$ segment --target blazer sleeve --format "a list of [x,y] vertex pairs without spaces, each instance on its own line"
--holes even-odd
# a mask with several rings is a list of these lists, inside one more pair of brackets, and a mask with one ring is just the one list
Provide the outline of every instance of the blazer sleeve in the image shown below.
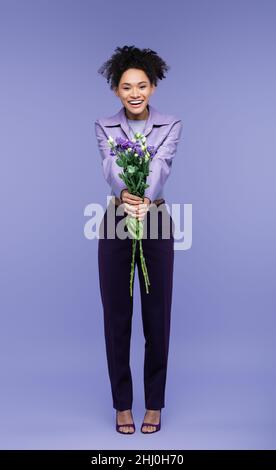
[[119,198],[121,197],[121,193],[123,189],[128,189],[122,179],[118,176],[122,169],[117,165],[115,157],[110,155],[110,151],[111,149],[107,142],[108,137],[105,133],[98,119],[97,119],[94,124],[96,136],[101,157],[101,162],[103,170],[104,177],[106,181],[110,186],[113,190],[114,194]]
[[147,197],[153,202],[156,198],[158,194],[161,190],[167,179],[170,173],[172,164],[174,158],[176,153],[177,147],[182,131],[183,125],[181,120],[177,120],[173,125],[165,139],[158,149],[156,153],[152,159],[150,163],[150,172],[147,178],[147,183],[149,186],[145,191],[145,197]]

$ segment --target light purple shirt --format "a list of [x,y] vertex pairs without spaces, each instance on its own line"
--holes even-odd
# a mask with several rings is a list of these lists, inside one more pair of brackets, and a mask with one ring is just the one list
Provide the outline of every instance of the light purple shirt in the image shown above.
[[[145,129],[143,133],[147,137],[146,145],[153,145],[157,151],[150,163],[150,172],[146,182],[150,185],[145,191],[144,196],[149,198],[152,202],[156,199],[163,197],[163,187],[170,173],[173,160],[175,156],[183,125],[181,120],[172,115],[163,114],[158,111],[152,105],[148,104],[149,115],[145,125]],[[111,195],[114,195],[120,199],[122,189],[127,189],[125,184],[119,176],[123,169],[116,164],[116,157],[110,155],[110,148],[107,142],[108,137],[111,136],[114,140],[118,137],[132,139],[131,130],[130,131],[124,105],[114,116],[96,119],[95,124],[95,132],[102,160],[103,173],[105,179],[112,189]]]

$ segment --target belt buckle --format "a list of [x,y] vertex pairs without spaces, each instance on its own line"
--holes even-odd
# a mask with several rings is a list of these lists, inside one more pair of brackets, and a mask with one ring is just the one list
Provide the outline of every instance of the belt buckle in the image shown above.
[[160,198],[153,201],[153,203],[158,207],[160,204],[165,202],[164,198]]

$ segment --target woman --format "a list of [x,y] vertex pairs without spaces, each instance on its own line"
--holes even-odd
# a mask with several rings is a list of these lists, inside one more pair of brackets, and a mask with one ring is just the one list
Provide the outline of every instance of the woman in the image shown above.
[[[161,113],[148,103],[155,90],[159,79],[163,79],[169,67],[152,49],[140,49],[134,46],[126,46],[116,49],[111,58],[102,65],[98,72],[106,78],[110,86],[123,105],[119,112],[110,117],[96,119],[95,124],[95,131],[101,156],[104,176],[111,189],[111,199],[102,221],[103,238],[99,238],[98,253],[100,290],[104,314],[104,328],[108,368],[113,400],[113,406],[116,410],[116,431],[131,435],[135,430],[132,412],[133,393],[131,372],[129,363],[133,300],[129,293],[130,271],[132,252],[132,239],[128,237],[124,239],[107,237],[106,230],[108,216],[114,207],[123,206],[123,213],[115,214],[115,226],[128,214],[147,223],[147,237],[141,241],[150,281],[149,293],[145,289],[138,248],[135,260],[137,264],[140,285],[143,328],[145,339],[144,374],[144,387],[146,411],[140,432],[151,433],[161,429],[161,410],[165,405],[165,389],[169,344],[174,254],[173,221],[166,208],[163,190],[164,184],[169,175],[182,129],[182,121],[174,116]],[[129,193],[119,174],[122,170],[116,163],[116,158],[110,155],[110,148],[107,142],[108,136],[132,139],[135,132],[141,132],[147,137],[147,145],[153,145],[157,151],[150,163],[150,173],[147,179],[149,186],[145,191],[144,199]],[[151,212],[158,209],[158,238],[150,238]],[[169,222],[169,238],[162,238],[161,230],[165,220]]]

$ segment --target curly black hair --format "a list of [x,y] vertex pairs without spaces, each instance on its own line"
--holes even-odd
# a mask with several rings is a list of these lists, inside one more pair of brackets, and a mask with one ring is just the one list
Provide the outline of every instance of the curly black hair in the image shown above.
[[110,89],[117,88],[123,73],[130,68],[135,68],[142,69],[146,74],[151,84],[157,85],[157,81],[165,78],[164,72],[167,72],[170,68],[160,56],[158,56],[156,52],[148,48],[144,49],[140,49],[134,46],[135,45],[129,46],[126,45],[121,48],[117,47],[109,60],[108,60],[99,68],[98,73],[105,77],[110,85]]

